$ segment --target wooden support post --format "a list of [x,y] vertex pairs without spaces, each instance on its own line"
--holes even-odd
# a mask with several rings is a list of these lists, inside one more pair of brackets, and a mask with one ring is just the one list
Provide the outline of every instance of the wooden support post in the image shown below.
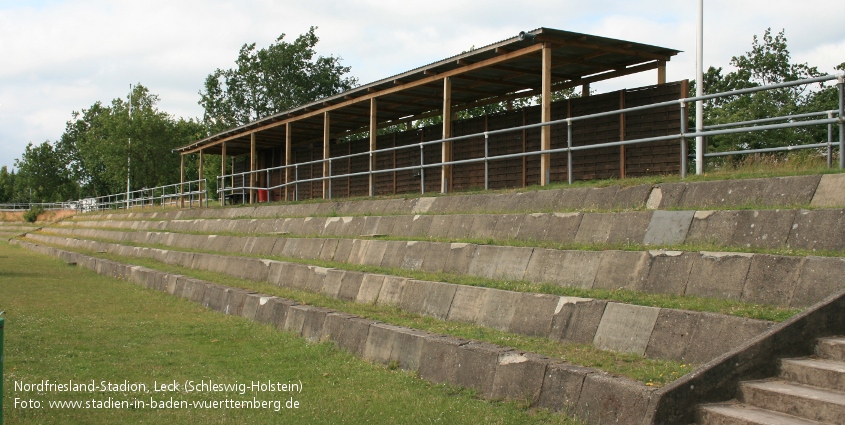
[[[370,138],[369,149],[370,152],[377,150],[377,102],[376,98],[372,98],[370,102],[370,117],[369,134]],[[376,159],[375,154],[370,154],[369,169],[370,173],[369,178],[369,196],[372,197],[375,193],[375,179],[374,174],[372,174],[376,167]]]
[[[180,193],[184,193],[185,170],[185,154],[180,155]],[[184,208],[184,196],[180,196],[180,208]]]
[[[285,123],[285,165],[287,166],[291,165],[292,144],[291,131],[292,123]],[[290,183],[290,178],[291,172],[289,168],[285,168],[285,183]],[[289,194],[291,191],[289,186],[285,186],[284,197],[285,195],[285,200],[289,200]]]
[[[542,50],[542,77],[541,122],[547,122],[551,120],[551,91],[552,49],[550,43],[544,43]],[[540,175],[540,182],[541,186],[547,186],[550,182],[550,154],[541,154]],[[550,126],[541,127],[541,150],[549,150],[551,147],[551,130]]]
[[[620,179],[626,179],[626,146],[621,145],[619,150],[620,160]],[[619,140],[624,142],[626,131],[626,118],[625,113],[619,113]],[[620,90],[619,103],[619,108],[624,110],[626,102],[625,103],[626,90]]]
[[[255,177],[254,172],[256,168],[256,136],[253,131],[250,135],[250,165],[249,184],[250,188],[255,187]],[[249,189],[250,196],[249,203],[252,204],[255,202],[255,197],[256,193],[254,189]]]
[[590,84],[589,82],[582,84],[582,90],[581,97],[586,97],[590,96]]
[[[443,139],[452,137],[451,86],[451,79],[447,76],[444,80],[442,123],[442,135]],[[452,165],[443,165],[441,169],[442,170],[441,181],[441,193],[445,193],[450,192],[452,180]],[[442,142],[442,163],[452,162],[452,141]]]
[[[327,161],[330,157],[330,113],[325,111],[324,116],[323,148],[323,159]],[[328,199],[331,197],[330,190],[330,183],[328,179],[323,179],[323,199]],[[323,162],[323,177],[330,177],[329,169],[330,169],[328,161]]]
[[198,197],[200,206],[202,206],[202,202],[203,198],[202,191],[203,187],[202,184],[202,180],[204,172],[204,155],[203,150],[200,149],[198,159],[198,193],[199,191]]
[[665,84],[666,82],[666,61],[660,61],[657,70],[657,83],[660,84]]
[[[227,147],[226,142],[223,142],[221,148],[222,149],[221,154],[221,176],[227,175],[226,170],[227,151]],[[221,206],[225,206],[225,192],[221,192],[218,194]],[[225,178],[221,177],[220,181],[225,185]]]

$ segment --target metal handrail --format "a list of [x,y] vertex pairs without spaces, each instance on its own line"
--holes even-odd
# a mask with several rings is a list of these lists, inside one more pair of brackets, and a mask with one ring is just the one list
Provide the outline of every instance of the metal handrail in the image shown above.
[[[331,180],[335,179],[411,170],[420,170],[420,193],[425,193],[425,169],[445,166],[485,162],[485,189],[489,188],[489,162],[529,156],[559,153],[567,153],[568,182],[572,184],[572,152],[586,150],[670,140],[679,140],[682,146],[681,163],[681,175],[686,178],[688,157],[686,139],[701,136],[710,136],[828,124],[828,142],[824,143],[740,151],[708,153],[704,157],[827,147],[829,164],[832,153],[832,124],[838,124],[840,128],[839,150],[844,150],[845,142],[843,135],[843,84],[845,73],[812,78],[680,99],[574,117],[495,130],[369,151],[250,171],[218,176],[218,193],[223,197],[227,193],[261,190],[273,190],[312,182],[328,180],[328,197],[331,197]],[[687,132],[688,104],[701,100],[705,100],[828,81],[838,80],[837,86],[840,94],[840,111],[825,111],[707,126],[698,132]],[[677,105],[681,110],[681,131],[676,134],[573,147],[572,127],[575,122],[664,107]],[[489,136],[498,134],[562,124],[567,125],[567,147],[502,155],[489,156]],[[480,137],[485,137],[485,157],[426,164],[424,160],[424,147]],[[373,170],[372,156],[398,150],[420,148],[420,164],[411,166]],[[332,175],[331,170],[332,161],[356,157],[370,155],[370,170]],[[329,172],[327,176],[298,179],[298,167],[328,163]],[[268,176],[266,186],[246,185],[247,176],[265,172]],[[285,171],[285,183],[270,185],[269,172]],[[226,187],[225,181],[238,177],[243,178],[240,186]],[[294,180],[287,182],[287,172],[292,169],[296,172]],[[802,119],[826,115],[827,119]],[[841,154],[840,167],[845,169],[845,161]],[[765,124],[777,121],[791,121],[777,124]],[[298,200],[298,191],[294,194]]]

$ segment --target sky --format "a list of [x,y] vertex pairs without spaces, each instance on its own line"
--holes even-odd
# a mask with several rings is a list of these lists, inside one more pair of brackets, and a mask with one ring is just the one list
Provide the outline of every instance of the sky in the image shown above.
[[[40,0],[30,1],[0,0],[0,164],[12,169],[28,143],[59,140],[73,112],[128,95],[130,84],[143,84],[160,97],[159,108],[176,117],[201,118],[203,111],[198,102],[205,77],[216,69],[231,69],[241,46],[250,42],[265,48],[283,34],[289,42],[315,25],[320,42],[315,46],[319,55],[338,55],[362,85],[458,54],[471,46],[485,46],[543,26],[683,50],[667,65],[667,80],[695,79],[695,59],[697,0],[588,1],[556,0],[508,1],[418,0],[390,1],[362,0],[329,1],[247,0],[230,1],[218,0]],[[830,74],[845,58],[845,13],[833,3],[814,0],[705,0],[704,5],[704,65],[729,68],[730,59],[750,50],[754,34],[761,36],[767,28],[785,31],[793,62],[806,63]],[[592,85],[598,93],[656,83],[656,70]]]

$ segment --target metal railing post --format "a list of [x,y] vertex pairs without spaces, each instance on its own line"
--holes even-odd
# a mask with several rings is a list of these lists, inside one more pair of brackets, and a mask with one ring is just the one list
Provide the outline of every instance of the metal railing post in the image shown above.
[[[683,179],[687,178],[688,157],[688,148],[685,134],[687,131],[688,109],[685,101],[682,99],[680,102],[680,115],[681,123],[680,121],[681,137],[681,151],[680,160],[681,178]],[[700,168],[704,172],[703,163]]]
[[845,114],[845,73],[838,75],[838,79],[839,109],[839,159],[840,169],[845,169],[845,121],[843,121]]
[[489,190],[489,159],[488,161],[489,137],[488,132],[484,131],[484,186],[485,190]]
[[421,190],[421,194],[425,194],[425,183],[424,178],[425,174],[424,169],[424,145],[421,143],[419,144],[420,148],[420,168]]
[[572,150],[571,152],[573,140],[572,123],[571,118],[567,118],[566,122],[567,124],[567,174],[568,184],[572,186],[573,180],[573,169]]
[[[832,154],[833,132],[833,124],[829,123],[827,126],[827,145],[826,149],[827,163],[827,167],[828,169],[832,168]],[[829,119],[833,119],[833,112],[829,111],[827,115]]]
[[299,184],[298,169],[298,165],[299,164],[295,165],[295,178],[294,183],[295,181],[295,200],[298,201],[299,199]]
[[374,165],[374,156],[372,150],[369,153],[369,197],[373,197],[375,193],[375,184],[373,171]]
[[330,157],[328,160],[328,191],[327,198],[330,199],[332,198],[332,177],[331,179],[332,171],[332,162]]
[[3,384],[4,378],[3,367],[5,358],[4,355],[4,329],[5,319],[3,316],[5,312],[0,310],[0,425],[2,425],[3,421]]

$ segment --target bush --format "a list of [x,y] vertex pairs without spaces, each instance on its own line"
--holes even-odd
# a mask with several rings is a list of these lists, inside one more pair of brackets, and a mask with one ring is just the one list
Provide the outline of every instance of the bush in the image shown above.
[[32,208],[23,215],[24,219],[28,222],[33,223],[37,220],[38,216],[44,213],[45,211],[42,207],[38,206]]

